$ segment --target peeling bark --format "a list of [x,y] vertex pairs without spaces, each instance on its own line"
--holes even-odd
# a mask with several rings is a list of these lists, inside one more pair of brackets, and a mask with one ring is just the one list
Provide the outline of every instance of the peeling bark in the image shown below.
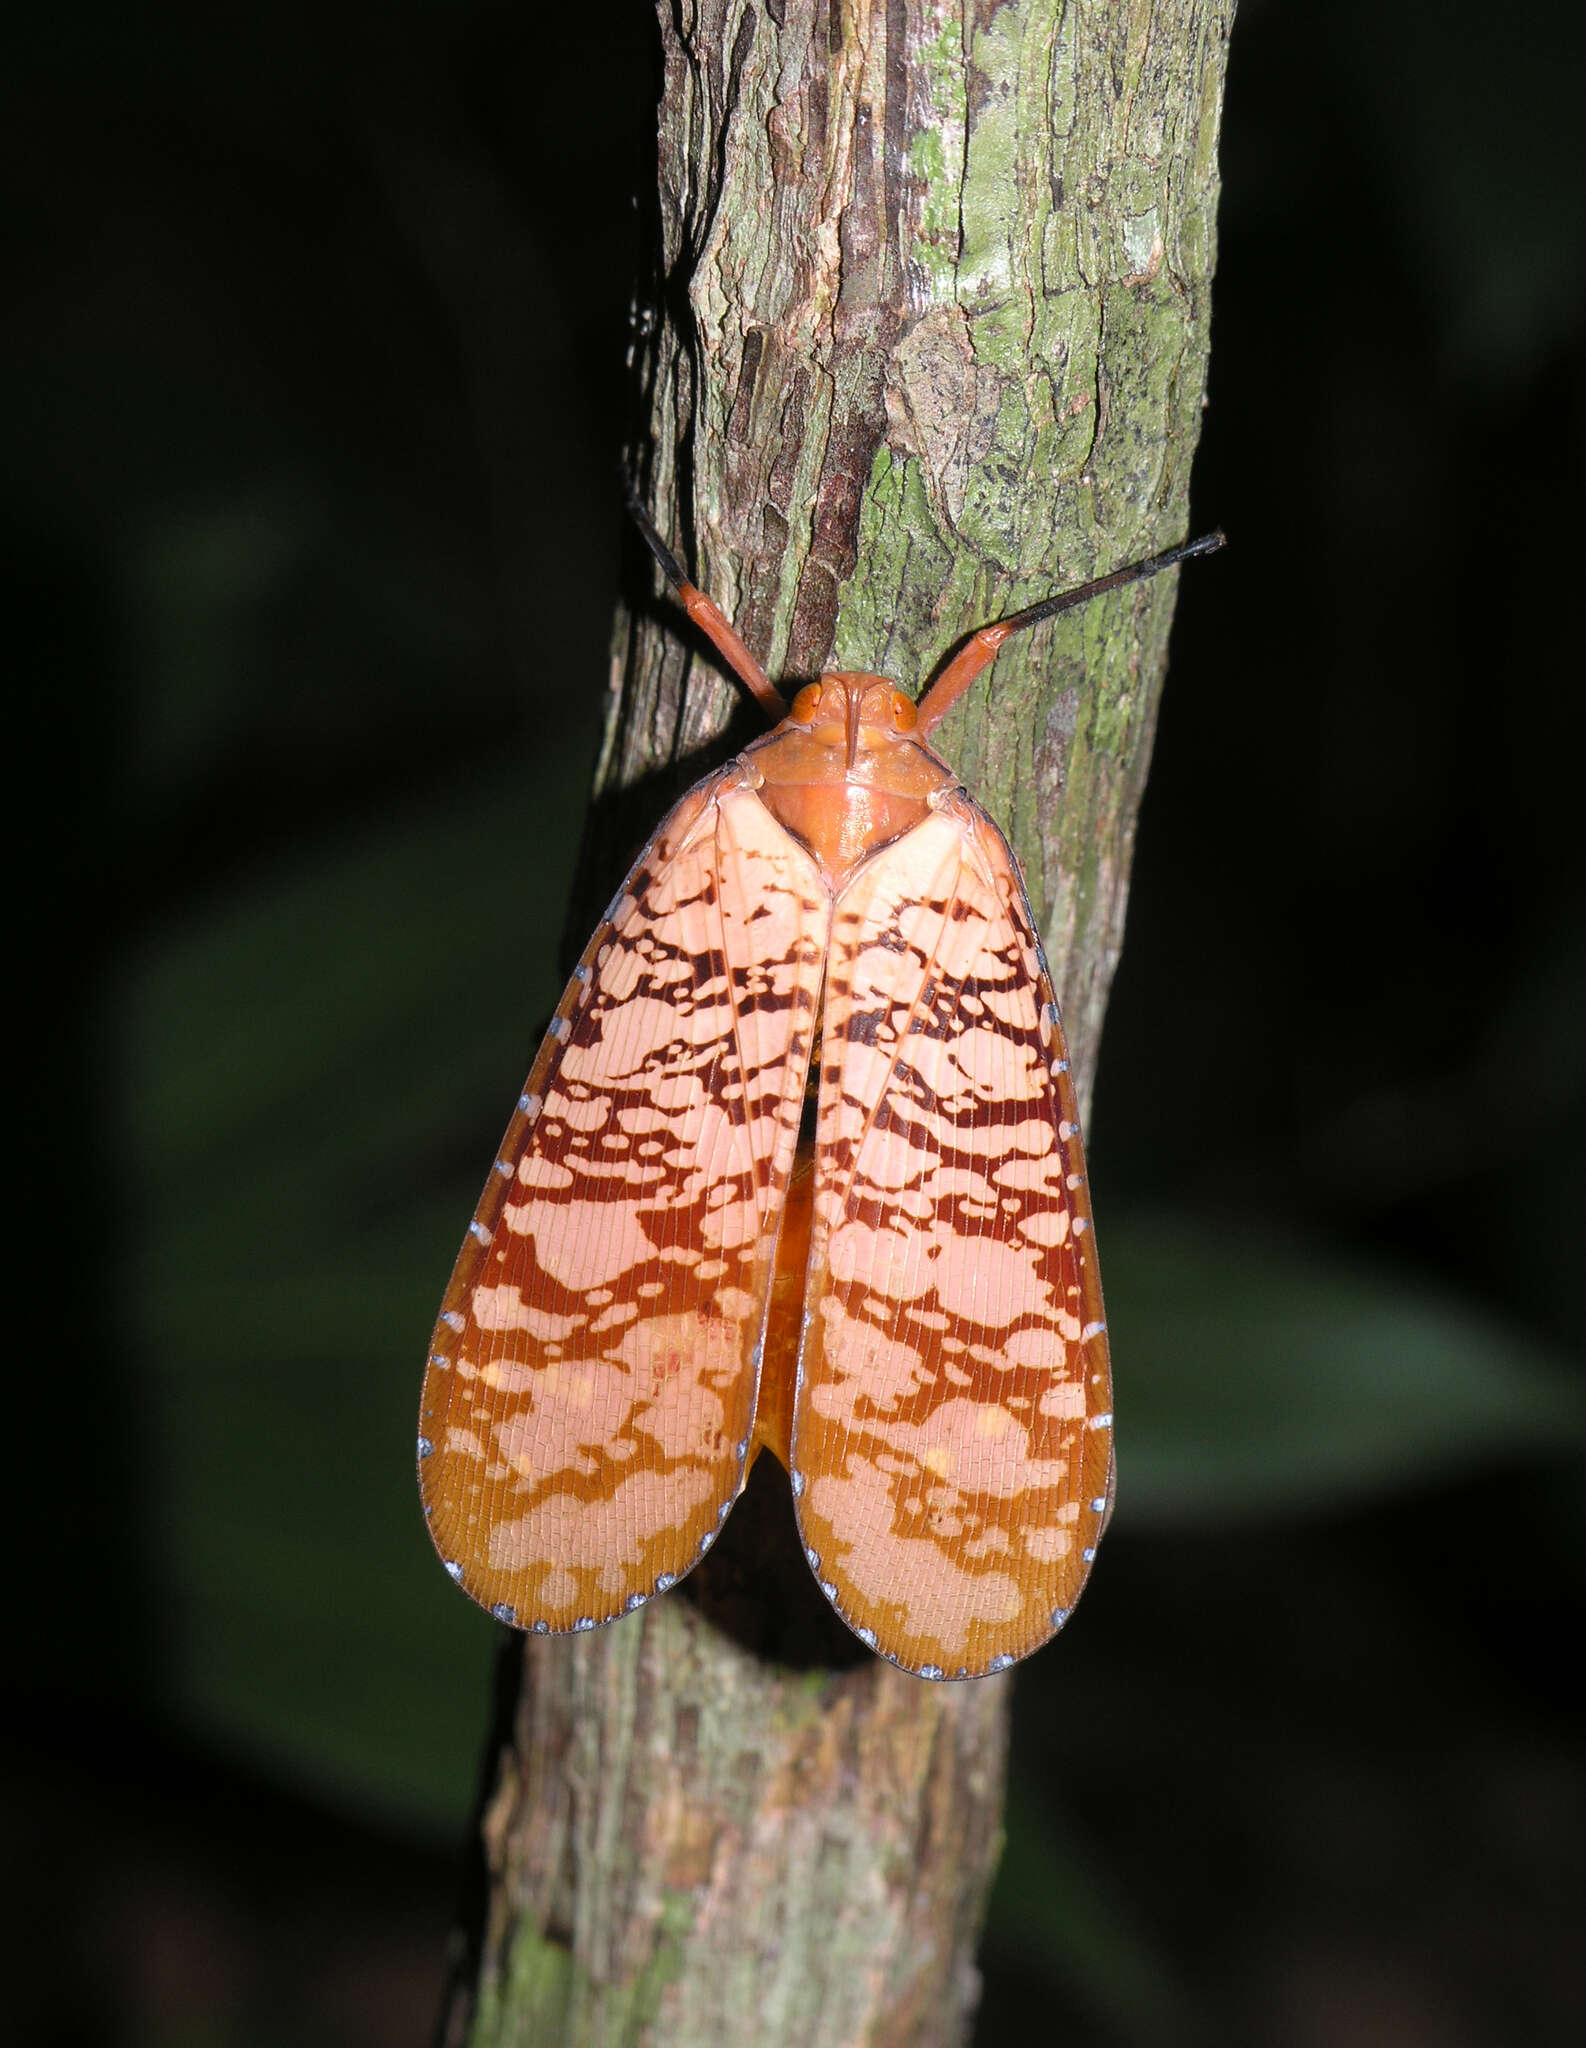
[[[914,690],[968,629],[1180,538],[1205,382],[1223,70],[1234,0],[961,0],[663,0],[657,311],[634,350],[644,412],[635,467],[660,525],[776,678],[802,680],[829,666],[880,670]],[[511,1644],[522,1679],[484,1824],[488,1908],[479,1952],[461,1974],[447,2033],[456,2042],[953,2043],[966,2037],[977,1990],[972,1951],[997,1852],[1010,1679],[930,1687],[871,1659],[833,1625],[798,1556],[785,1480],[764,1461],[719,1545],[684,1589],[591,1638]],[[1110,596],[1014,641],[938,735],[938,744],[1019,847],[1059,990],[1084,1099],[1121,937],[1136,810],[1146,772],[1174,594],[1167,578]],[[703,765],[734,710],[733,692],[671,609],[658,604],[620,622],[600,795]]]

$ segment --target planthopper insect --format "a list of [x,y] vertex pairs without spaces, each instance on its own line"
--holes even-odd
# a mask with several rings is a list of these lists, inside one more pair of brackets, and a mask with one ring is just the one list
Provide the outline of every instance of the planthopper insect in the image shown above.
[[502,1621],[540,1634],[591,1630],[674,1585],[712,1545],[757,1453],[768,1448],[790,1474],[802,1544],[822,1593],[870,1649],[924,1679],[978,1677],[1024,1658],[1063,1625],[1082,1590],[1112,1506],[1114,1471],[1109,1358],[1076,1103],[1053,986],[1009,845],[925,739],[1012,632],[1222,545],[1220,532],[1133,564],[986,627],[969,638],[918,705],[878,675],[829,672],[785,704],[720,610],[688,580],[637,503],[639,527],[687,611],[777,727],[694,787],[657,827],[583,954],[534,1063],[447,1288],[423,1383],[417,1457],[430,1535],[451,1578]]

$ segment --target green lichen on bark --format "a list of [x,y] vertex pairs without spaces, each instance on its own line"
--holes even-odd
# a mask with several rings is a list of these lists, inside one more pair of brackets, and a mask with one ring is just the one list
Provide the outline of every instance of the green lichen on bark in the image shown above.
[[519,1919],[513,1930],[503,1975],[483,1988],[470,2038],[472,2048],[532,2048],[532,2043],[574,2041],[582,2048],[621,2048],[644,2039],[660,2012],[664,1992],[685,1975],[696,1908],[692,1893],[664,1893],[656,1920],[653,1943],[628,1979],[599,1978],[575,1956],[570,1946],[549,1936],[532,1918]]
[[562,2042],[597,2048],[655,2040],[708,2048],[823,2041],[951,2043],[961,2037],[973,1982],[967,1959],[997,1848],[1007,1686],[928,1687],[878,1663],[840,1673],[787,1671],[732,1644],[681,1597],[656,1603],[613,1631],[535,1649],[513,1739],[483,1834],[494,1883],[481,1970],[449,2038],[479,2048]]
[[575,1998],[575,1982],[582,1974],[567,1946],[549,1938],[534,1921],[522,1920],[515,1926],[502,1977],[483,1985],[471,2035],[473,2048],[507,2048],[516,2041],[565,2038]]
[[[917,690],[949,645],[974,626],[1182,537],[1206,369],[1222,72],[1233,0],[1137,0],[1122,9],[1028,0],[997,6],[840,6],[841,48],[819,33],[825,10],[789,3],[781,30],[760,7],[715,0],[668,50],[667,105],[688,103],[664,185],[679,200],[666,257],[687,266],[697,330],[686,349],[658,348],[655,496],[665,518],[687,446],[700,570],[775,675],[801,679],[827,665],[876,668]],[[1016,842],[1061,990],[1077,1072],[1089,1077],[1121,931],[1135,812],[1148,756],[1173,601],[1171,587],[1149,586],[1099,602],[1093,619],[1064,618],[1012,644],[941,733],[942,750]],[[677,729],[697,743],[728,714],[726,688],[694,676]],[[681,662],[658,658],[649,679],[655,690],[681,689]]]

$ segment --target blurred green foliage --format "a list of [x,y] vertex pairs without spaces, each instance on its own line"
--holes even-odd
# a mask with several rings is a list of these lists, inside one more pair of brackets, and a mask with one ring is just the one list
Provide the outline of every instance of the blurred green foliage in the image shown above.
[[[531,821],[516,781],[467,781],[449,798],[237,889],[139,955],[122,995],[140,1236],[129,1274],[129,1303],[160,1446],[156,1566],[168,1606],[169,1684],[187,1712],[319,1783],[396,1810],[456,1822],[471,1793],[489,1628],[438,1576],[414,1505],[412,1365],[428,1344],[438,1254],[470,1210],[462,1191],[428,1184],[458,1119],[533,1053],[532,1023],[555,1002],[554,962],[581,808],[575,779],[548,793]],[[442,1045],[444,1060],[415,1060],[414,1048]]]

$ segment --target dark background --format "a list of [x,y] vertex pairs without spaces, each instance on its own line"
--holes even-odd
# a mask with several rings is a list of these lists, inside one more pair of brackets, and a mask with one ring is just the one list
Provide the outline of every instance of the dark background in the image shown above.
[[[611,467],[628,414],[622,357],[655,95],[647,11],[590,7],[577,28],[520,5],[321,5],[40,12],[10,45],[2,148],[14,285],[4,323],[7,626],[20,896],[14,1085],[24,1132],[6,1494],[15,1508],[5,1755],[10,2039],[159,2048],[398,2048],[425,2040],[437,1999],[487,1701],[492,1629],[433,1569],[411,1492],[411,1420],[428,1326],[490,1150],[552,1001],[623,543]],[[1586,896],[1578,733],[1585,176],[1575,154],[1586,36],[1574,7],[1245,0],[1233,45],[1210,408],[1196,478],[1197,523],[1227,526],[1228,553],[1187,575],[1091,1139],[1120,1388],[1121,1512],[1079,1623],[1020,1676],[1009,1848],[985,1946],[984,2043],[1560,2044],[1586,2037],[1586,1761],[1582,1740]]]

